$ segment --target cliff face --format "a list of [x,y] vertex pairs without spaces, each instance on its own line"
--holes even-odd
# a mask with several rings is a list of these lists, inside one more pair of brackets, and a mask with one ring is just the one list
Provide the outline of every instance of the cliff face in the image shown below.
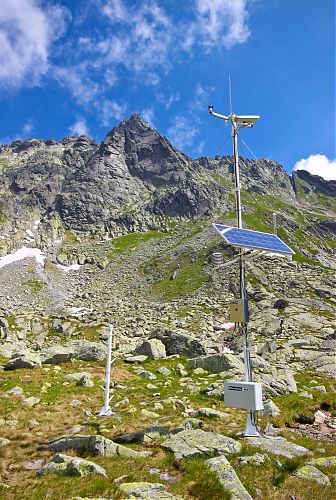
[[[164,228],[166,218],[176,219],[232,213],[235,208],[232,157],[199,158],[194,161],[176,149],[168,140],[153,129],[136,114],[109,132],[100,145],[85,136],[75,137],[66,137],[59,142],[52,140],[34,140],[16,141],[0,148],[1,195],[0,210],[0,220],[4,233],[3,240],[11,243],[6,247],[3,242],[3,253],[18,245],[20,238],[20,230],[37,218],[46,224],[57,219],[57,225],[78,232],[107,233],[112,236],[120,232]],[[259,219],[268,220],[273,210],[277,209],[284,225],[296,229],[298,221],[291,216],[291,207],[300,212],[300,205],[323,211],[324,216],[315,223],[315,229],[320,235],[334,232],[333,218],[336,181],[327,181],[303,171],[294,172],[292,179],[278,163],[268,159],[252,160],[240,158],[240,167],[246,212],[257,210]]]

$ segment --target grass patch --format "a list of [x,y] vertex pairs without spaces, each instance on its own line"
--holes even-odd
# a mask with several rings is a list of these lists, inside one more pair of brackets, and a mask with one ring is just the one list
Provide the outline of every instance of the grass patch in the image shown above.
[[22,283],[25,285],[29,287],[33,293],[38,293],[46,284],[44,281],[36,279],[30,279]]
[[145,233],[131,233],[118,237],[113,240],[113,246],[108,255],[109,259],[113,258],[116,255],[121,254],[127,251],[133,251],[141,244],[153,238],[161,238],[169,235],[169,233],[165,233],[157,231],[151,230]]

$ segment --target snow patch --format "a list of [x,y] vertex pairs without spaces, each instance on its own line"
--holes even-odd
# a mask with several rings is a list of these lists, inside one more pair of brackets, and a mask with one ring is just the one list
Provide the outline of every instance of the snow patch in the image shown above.
[[77,264],[73,264],[69,266],[65,266],[60,264],[57,264],[57,267],[65,272],[70,272],[68,271],[76,270],[76,271],[80,269],[81,265]]
[[0,268],[20,260],[27,258],[35,258],[37,264],[42,266],[44,265],[45,257],[40,249],[36,248],[28,248],[24,247],[19,249],[15,252],[11,254],[8,254],[0,258]]
[[221,324],[221,327],[226,330],[227,329],[233,328],[235,325],[235,323],[229,322]]
[[234,351],[227,347],[223,347],[222,352],[223,353],[235,354],[234,353]]
[[26,233],[29,237],[34,239],[35,237],[33,232],[29,229],[28,230],[27,228]]
[[91,310],[91,309],[84,307],[71,307],[70,309],[69,307],[69,311],[73,316],[77,316],[77,317],[85,314],[92,311]]

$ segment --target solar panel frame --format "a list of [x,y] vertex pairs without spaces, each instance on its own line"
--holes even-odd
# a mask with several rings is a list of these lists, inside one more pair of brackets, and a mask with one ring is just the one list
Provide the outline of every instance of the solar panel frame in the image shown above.
[[[292,255],[296,253],[276,235],[252,230],[228,226],[221,224],[213,224],[215,229],[228,245],[240,248],[246,248],[265,251],[283,255]],[[242,238],[247,237],[251,238],[252,233],[259,236],[259,245],[258,241],[250,242],[242,241]],[[236,235],[235,242],[230,236],[230,232],[232,237],[232,235]]]

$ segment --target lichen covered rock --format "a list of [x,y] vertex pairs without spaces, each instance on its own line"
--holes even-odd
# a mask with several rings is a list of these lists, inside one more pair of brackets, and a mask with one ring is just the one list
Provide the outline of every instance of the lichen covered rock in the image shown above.
[[138,452],[116,443],[100,435],[78,435],[74,436],[63,436],[55,440],[48,443],[48,449],[54,451],[63,451],[71,449],[77,450],[83,453],[88,453],[91,455],[97,455],[111,457],[109,456],[133,457],[133,458],[150,456],[151,452]]
[[225,490],[229,492],[232,500],[252,500],[251,495],[247,491],[241,482],[233,468],[225,456],[220,456],[206,461],[205,463],[209,468],[215,472],[218,477],[220,482],[224,486]]
[[265,451],[275,455],[280,455],[291,459],[298,456],[312,455],[311,451],[304,447],[291,442],[282,437],[250,437],[246,438],[246,442],[251,445],[255,447],[260,448]]
[[77,457],[73,457],[61,454],[56,454],[49,463],[44,466],[37,472],[37,476],[40,476],[49,473],[60,476],[73,476],[82,477],[95,474],[106,476],[106,472],[104,468],[90,461],[82,459]]
[[162,447],[173,451],[176,459],[180,459],[193,456],[199,456],[229,454],[240,452],[241,448],[241,444],[233,439],[213,432],[206,432],[200,429],[194,429],[190,430],[184,430],[176,434],[162,443]]
[[314,481],[321,485],[329,485],[331,484],[329,478],[319,470],[315,467],[312,465],[304,465],[304,466],[296,470],[293,475],[298,478],[306,480]]
[[137,482],[132,483],[125,483],[120,485],[120,490],[131,498],[156,499],[169,499],[173,500],[177,498],[168,492],[164,491],[165,487],[163,484],[159,483]]

